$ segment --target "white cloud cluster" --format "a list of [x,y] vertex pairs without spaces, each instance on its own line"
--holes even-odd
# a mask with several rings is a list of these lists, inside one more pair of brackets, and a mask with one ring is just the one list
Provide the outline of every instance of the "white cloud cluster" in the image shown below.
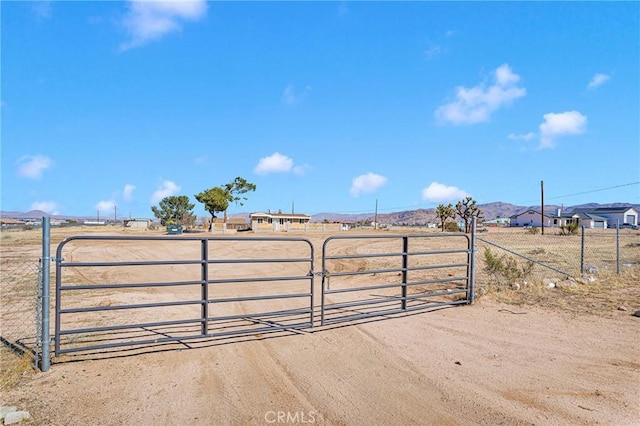
[[173,182],[168,180],[164,180],[159,188],[152,194],[151,201],[152,204],[156,204],[160,202],[163,198],[174,195],[179,191],[180,191],[181,187],[177,185]]
[[362,194],[367,193],[371,193],[383,186],[388,182],[387,178],[381,175],[370,172],[359,176],[353,179],[351,188],[350,189],[350,193],[353,197],[357,197]]
[[432,182],[429,186],[423,189],[422,194],[422,199],[426,201],[438,203],[462,199],[470,195],[468,193],[454,186],[449,186],[436,182]]
[[610,76],[606,74],[600,73],[596,73],[592,78],[588,84],[587,88],[590,89],[594,89],[602,85],[607,82],[610,78]]
[[299,90],[297,91],[294,85],[290,84],[284,90],[281,98],[282,102],[286,105],[292,106],[298,104],[304,100],[312,90],[310,86],[305,86],[303,90]]
[[544,120],[539,126],[540,134],[540,143],[539,148],[551,148],[555,146],[555,138],[565,135],[577,135],[585,132],[587,124],[587,117],[576,111],[568,111],[560,113],[548,113],[543,116]]
[[269,156],[261,158],[254,169],[254,173],[261,175],[264,175],[276,173],[287,173],[291,172],[298,175],[304,174],[305,166],[295,166],[293,159],[276,151],[275,153]]
[[48,213],[48,214],[57,215],[59,214],[59,207],[56,202],[48,201],[42,201],[38,202],[33,202],[30,208],[32,210],[39,210]]
[[133,192],[136,188],[137,187],[131,184],[125,184],[122,194],[124,201],[132,201],[133,199]]
[[41,155],[36,155],[34,156],[24,156],[18,159],[18,176],[36,180],[42,178],[43,172],[53,166],[53,161],[48,157]]
[[460,86],[456,88],[456,97],[454,101],[441,106],[435,112],[436,117],[441,121],[457,125],[468,124],[474,124],[488,121],[492,113],[517,99],[526,95],[526,89],[519,86],[520,76],[512,71],[508,64],[503,64],[494,71],[494,83],[487,87],[485,83],[481,83],[471,88],[467,88]]
[[103,201],[99,201],[94,207],[95,210],[101,212],[106,212],[113,211],[116,205],[115,201],[110,200],[108,200]]
[[129,36],[129,40],[121,46],[122,51],[142,46],[148,43],[159,39],[171,32],[180,31],[183,21],[195,21],[205,16],[207,9],[207,0],[164,0],[160,1],[142,0],[129,0],[129,10],[122,23]]

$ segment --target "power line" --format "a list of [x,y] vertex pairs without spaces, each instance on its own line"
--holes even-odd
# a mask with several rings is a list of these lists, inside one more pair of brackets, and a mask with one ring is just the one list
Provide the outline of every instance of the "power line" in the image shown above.
[[552,197],[547,197],[547,199],[555,199],[568,197],[587,194],[605,191],[618,188],[636,185],[640,184],[640,182],[633,182],[631,183],[623,184],[609,187],[587,191],[576,193],[571,194]]

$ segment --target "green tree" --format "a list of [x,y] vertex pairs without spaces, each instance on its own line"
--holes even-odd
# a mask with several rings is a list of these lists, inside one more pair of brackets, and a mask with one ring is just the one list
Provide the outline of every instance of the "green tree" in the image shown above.
[[224,222],[227,223],[227,210],[230,202],[242,206],[244,201],[248,199],[245,194],[256,190],[256,185],[241,177],[236,177],[233,181],[218,187],[211,188],[200,193],[195,196],[197,200],[205,205],[205,209],[212,215],[212,219],[216,218],[215,212],[224,212]]
[[441,203],[436,209],[436,217],[440,218],[442,232],[446,231],[445,230],[445,226],[447,219],[455,219],[455,211],[451,203],[446,206]]
[[230,201],[232,201],[232,196],[227,190],[221,187],[214,187],[194,195],[197,201],[204,204],[205,208],[211,215],[213,224],[216,217],[216,212],[226,212]]
[[181,224],[185,225],[193,222],[194,215],[193,214],[194,204],[190,203],[189,197],[184,195],[180,196],[169,196],[164,198],[160,201],[158,206],[152,206],[151,209],[156,218],[160,219],[161,225],[165,226],[171,224]]
[[471,230],[471,225],[474,217],[480,221],[483,217],[483,213],[478,207],[476,201],[472,199],[473,198],[469,196],[464,199],[460,201],[456,204],[456,212],[459,217],[464,221],[465,225],[465,233],[469,233]]
[[236,177],[233,181],[224,185],[224,189],[231,195],[230,201],[238,205],[242,206],[244,201],[248,199],[244,195],[248,192],[252,192],[256,190],[256,185],[247,181],[247,180],[241,177]]

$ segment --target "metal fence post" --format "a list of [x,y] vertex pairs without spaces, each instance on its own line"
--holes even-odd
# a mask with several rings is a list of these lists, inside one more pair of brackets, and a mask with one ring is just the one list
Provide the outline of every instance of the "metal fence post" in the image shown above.
[[468,298],[469,304],[473,304],[475,297],[475,256],[476,246],[477,224],[476,217],[473,217],[472,222],[470,249],[469,257],[468,261],[469,267],[469,291]]
[[42,304],[42,311],[41,315],[42,321],[42,350],[41,371],[46,372],[50,369],[50,264],[51,260],[50,253],[50,219],[44,216],[42,219]]
[[620,252],[619,223],[616,226],[616,273],[619,275],[621,273],[620,262]]
[[580,269],[581,277],[583,277],[585,272],[585,226],[581,226],[581,260]]
[[208,309],[208,239],[204,238],[201,241],[201,278],[202,282],[201,293],[201,332],[203,336],[208,334],[208,316],[209,318]]
[[407,279],[408,257],[408,237],[404,235],[403,240],[403,245],[402,268],[402,297],[401,308],[406,311],[407,307]]

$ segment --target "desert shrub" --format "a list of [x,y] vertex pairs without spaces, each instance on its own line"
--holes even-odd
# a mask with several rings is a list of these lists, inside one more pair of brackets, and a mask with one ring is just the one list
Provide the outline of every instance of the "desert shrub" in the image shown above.
[[521,262],[517,260],[512,256],[505,254],[499,256],[494,254],[489,248],[485,248],[484,255],[484,271],[494,278],[499,284],[512,284],[520,280],[526,279],[532,272],[534,265],[532,261]]
[[577,234],[580,227],[578,223],[571,223],[564,225],[560,226],[560,235],[573,235]]
[[540,233],[540,228],[536,227],[531,227],[527,229],[527,232],[530,234],[536,235]]
[[453,222],[449,222],[445,223],[445,231],[450,232],[459,232],[461,231],[457,223]]

